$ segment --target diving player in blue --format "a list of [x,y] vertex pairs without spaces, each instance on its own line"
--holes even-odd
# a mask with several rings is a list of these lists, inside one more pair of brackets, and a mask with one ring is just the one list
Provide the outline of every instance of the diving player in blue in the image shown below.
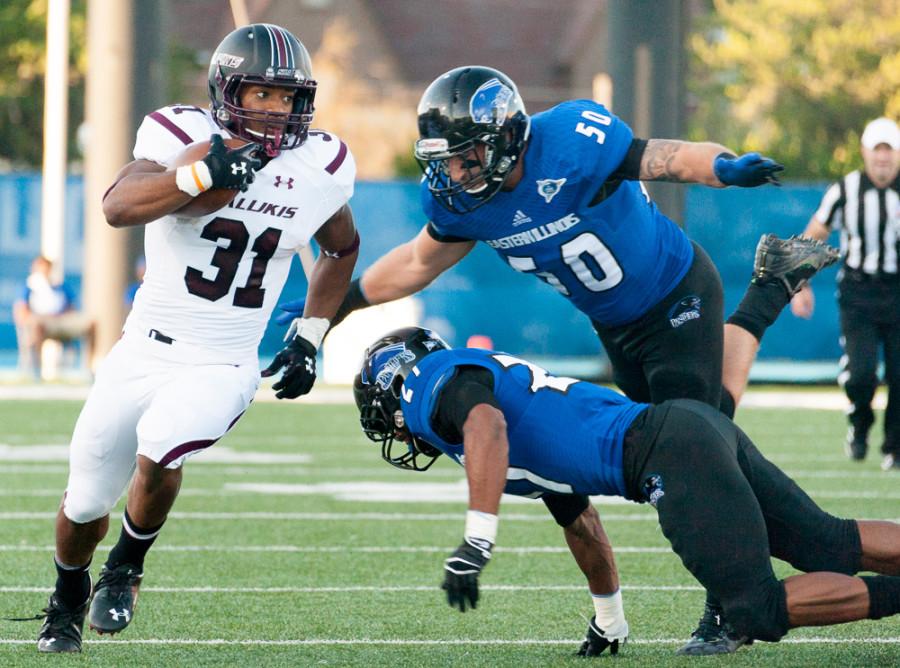
[[[546,282],[588,316],[610,359],[615,383],[632,400],[649,403],[684,397],[702,401],[732,416],[742,394],[762,334],[811,275],[837,257],[824,245],[801,239],[780,240],[769,234],[760,241],[753,281],[740,305],[723,329],[723,291],[718,272],[707,254],[656,208],[640,181],[654,180],[751,187],[776,182],[781,165],[754,153],[736,157],[719,143],[636,138],[627,124],[601,105],[589,100],[568,101],[529,117],[513,81],[494,68],[458,67],[437,78],[426,90],[418,106],[419,139],[415,151],[424,172],[420,195],[428,223],[414,239],[386,253],[353,282],[331,326],[354,310],[415,294],[460,260],[480,241],[495,249],[503,263]],[[701,623],[683,652],[703,654],[733,651],[718,604],[709,600]],[[562,527],[590,506],[585,495],[559,495],[549,509]],[[282,306],[291,320],[303,307],[299,302]]]
[[[444,563],[444,589],[451,607],[475,608],[479,599],[478,576],[490,559],[495,543],[502,492],[532,497],[576,493],[620,496],[655,506],[662,531],[686,567],[721,602],[741,645],[756,640],[776,642],[792,628],[883,618],[900,612],[900,523],[840,519],[823,511],[787,475],[763,457],[746,435],[719,411],[694,400],[672,400],[656,406],[633,402],[615,392],[570,378],[554,377],[536,365],[503,353],[471,349],[453,350],[432,331],[409,327],[388,333],[369,347],[353,387],[364,433],[381,445],[382,458],[400,468],[424,471],[442,454],[464,466],[470,493],[463,542]],[[578,653],[593,656],[608,648],[615,654],[629,632],[622,613],[604,616],[599,606]],[[570,541],[572,551],[590,581],[604,562],[601,556],[578,553],[584,547]],[[771,566],[773,555],[806,573],[778,580]],[[861,569],[882,575],[854,577]],[[723,551],[730,556],[724,563],[717,556]]]

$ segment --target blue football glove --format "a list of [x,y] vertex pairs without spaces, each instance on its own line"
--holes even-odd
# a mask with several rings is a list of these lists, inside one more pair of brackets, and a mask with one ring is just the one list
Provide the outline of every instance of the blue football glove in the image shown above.
[[[371,306],[363,294],[360,285],[360,277],[351,281],[346,294],[335,315],[330,322],[329,331],[340,323],[352,312]],[[277,305],[283,313],[278,314],[275,319],[276,325],[288,325],[295,319],[303,316],[306,301],[306,297]]]
[[714,159],[713,166],[714,174],[723,184],[744,187],[754,187],[770,183],[777,186],[781,185],[776,172],[783,171],[784,167],[780,164],[755,152],[751,152],[738,157],[732,155],[728,153],[721,153]]
[[276,324],[283,326],[288,325],[296,319],[302,317],[305,307],[306,298],[304,297],[299,299],[283,303],[278,305],[278,309],[283,312],[274,317]]

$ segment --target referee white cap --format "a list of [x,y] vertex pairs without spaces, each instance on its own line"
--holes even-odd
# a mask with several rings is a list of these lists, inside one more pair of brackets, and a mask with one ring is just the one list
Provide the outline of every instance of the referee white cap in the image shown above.
[[886,117],[880,117],[867,124],[861,138],[861,142],[864,147],[871,150],[880,144],[887,144],[894,150],[900,150],[900,129],[894,121]]

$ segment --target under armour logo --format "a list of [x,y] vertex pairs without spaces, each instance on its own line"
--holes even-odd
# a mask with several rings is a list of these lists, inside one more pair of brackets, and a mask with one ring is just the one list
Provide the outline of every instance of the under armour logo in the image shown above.
[[247,171],[246,162],[243,161],[239,163],[231,163],[231,170],[233,175],[242,174],[246,174]]
[[112,607],[109,612],[114,621],[119,621],[120,616],[123,617],[127,624],[130,620],[130,614],[128,610],[124,608],[121,612]]
[[284,181],[281,175],[275,175],[274,187],[279,187],[282,185],[286,185],[288,189],[293,189],[294,178],[290,177]]
[[308,373],[313,374],[315,373],[315,363],[312,358],[306,357],[305,363],[306,369]]

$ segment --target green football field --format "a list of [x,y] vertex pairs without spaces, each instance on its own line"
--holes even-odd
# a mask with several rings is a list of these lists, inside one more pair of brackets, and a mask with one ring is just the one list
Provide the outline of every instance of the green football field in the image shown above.
[[[586,665],[573,655],[593,610],[584,580],[566,549],[561,532],[538,501],[504,498],[496,553],[482,577],[482,600],[477,610],[463,614],[448,607],[439,588],[443,560],[461,540],[466,493],[462,470],[445,460],[426,473],[397,471],[381,460],[378,449],[361,434],[352,406],[256,403],[227,437],[186,465],[184,486],[175,509],[145,564],[145,577],[135,620],[125,632],[110,639],[87,632],[82,656],[41,656],[34,647],[39,623],[0,621],[0,666],[61,665],[120,666],[539,666]],[[649,506],[598,501],[598,508],[617,552],[631,637],[614,665],[900,666],[900,618],[791,632],[781,644],[758,643],[729,657],[691,659],[673,656],[701,614],[704,594],[668,548]],[[0,617],[24,617],[41,611],[55,577],[52,561],[53,519],[66,478],[66,446],[80,402],[11,400],[0,403]],[[791,475],[827,510],[848,517],[900,520],[900,476],[879,471],[876,452],[863,464],[850,464],[840,449],[846,422],[839,411],[743,409],[737,420],[766,454]],[[95,575],[120,530],[121,502],[93,564]],[[606,656],[588,661],[607,666],[613,660]],[[778,573],[788,575],[792,569],[777,563]]]

